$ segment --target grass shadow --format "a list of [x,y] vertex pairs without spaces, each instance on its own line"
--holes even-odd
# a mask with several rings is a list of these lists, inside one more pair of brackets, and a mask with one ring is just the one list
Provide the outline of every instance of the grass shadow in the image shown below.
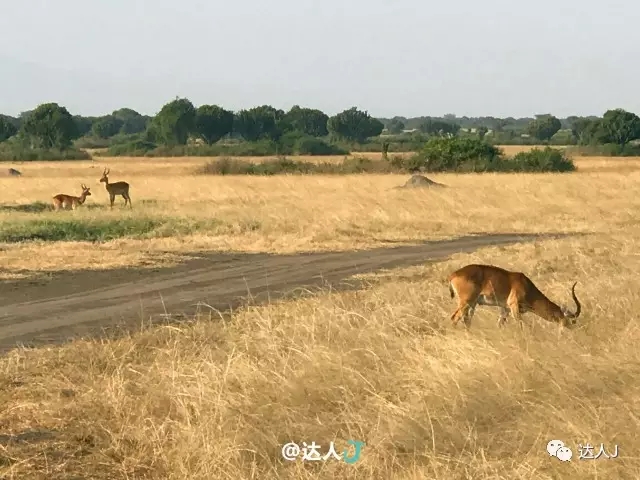
[[[49,211],[53,211],[53,207],[50,203],[39,201],[25,204],[10,204],[0,205],[0,212],[31,213],[41,213]],[[91,211],[102,210],[106,210],[110,208],[109,203],[98,203],[88,202],[78,207],[81,209],[85,209]],[[142,199],[136,203],[141,206],[157,206],[159,202],[157,199]],[[114,204],[114,208],[122,205]]]
[[0,434],[0,445],[5,447],[13,443],[34,443],[52,439],[56,436],[57,432],[48,430],[29,430],[16,434]]
[[0,205],[0,212],[9,212],[32,213],[39,213],[52,210],[52,205],[48,203],[38,201],[27,204],[5,205]]

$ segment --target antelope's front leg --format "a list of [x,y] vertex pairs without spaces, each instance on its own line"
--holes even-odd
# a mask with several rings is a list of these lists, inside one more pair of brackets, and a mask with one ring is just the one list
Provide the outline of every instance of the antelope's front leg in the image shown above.
[[508,299],[507,302],[510,312],[512,316],[519,324],[521,329],[523,329],[522,318],[520,312],[520,305],[517,296],[513,294],[511,294]]
[[510,311],[506,308],[501,306],[500,309],[500,313],[497,324],[499,328],[503,327],[506,323],[508,318],[509,312]]
[[473,304],[468,304],[468,306],[463,317],[463,321],[466,328],[469,329],[471,324],[471,321],[474,315],[475,311],[476,303],[471,303]]

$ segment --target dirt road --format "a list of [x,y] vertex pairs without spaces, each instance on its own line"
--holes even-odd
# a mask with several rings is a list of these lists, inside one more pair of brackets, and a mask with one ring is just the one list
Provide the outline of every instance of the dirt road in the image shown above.
[[130,269],[103,271],[60,272],[46,282],[23,281],[0,284],[0,352],[8,350],[18,343],[29,345],[63,341],[77,335],[95,334],[102,328],[124,323],[134,327],[153,316],[167,312],[190,315],[195,313],[199,301],[223,311],[240,304],[250,292],[252,303],[279,296],[299,287],[307,287],[329,283],[335,288],[340,288],[340,282],[355,274],[370,272],[381,269],[414,265],[446,257],[457,252],[469,252],[484,246],[507,244],[531,240],[543,236],[532,234],[498,234],[464,237],[448,241],[429,242],[424,244],[353,252],[338,252],[289,255],[247,254],[219,254],[204,256],[176,267],[158,270],[142,270]]

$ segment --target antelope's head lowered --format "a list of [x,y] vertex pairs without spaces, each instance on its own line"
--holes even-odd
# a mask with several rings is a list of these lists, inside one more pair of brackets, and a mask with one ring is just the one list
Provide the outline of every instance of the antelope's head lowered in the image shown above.
[[560,320],[562,321],[565,327],[571,327],[577,325],[577,319],[581,312],[581,305],[577,298],[575,294],[575,289],[577,282],[575,282],[572,287],[571,292],[572,297],[576,305],[576,309],[575,312],[571,312],[568,307],[561,307],[561,311],[563,316]]

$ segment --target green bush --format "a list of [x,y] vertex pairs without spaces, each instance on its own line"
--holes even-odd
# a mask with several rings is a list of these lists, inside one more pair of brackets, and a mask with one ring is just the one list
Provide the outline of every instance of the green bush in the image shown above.
[[345,174],[368,173],[374,173],[378,174],[385,173],[402,173],[406,171],[403,166],[398,166],[389,161],[380,159],[374,160],[364,157],[346,157],[339,163],[332,163],[324,162],[320,164],[314,165],[316,169],[316,173],[325,174]]
[[310,136],[305,136],[298,139],[297,140],[294,145],[294,153],[300,155],[320,156],[325,155],[346,155],[350,152],[334,144],[330,144],[319,138]]
[[324,162],[318,163],[296,161],[283,157],[256,163],[241,159],[225,157],[208,162],[196,173],[212,175],[265,175],[288,174],[343,174],[366,173],[400,173],[404,171],[402,167],[383,160],[373,160],[363,157],[346,157],[339,163]]
[[499,171],[502,158],[500,149],[479,139],[470,137],[453,137],[449,138],[435,137],[426,142],[419,152],[405,160],[405,167],[410,171],[422,170],[432,172]]
[[[567,172],[575,170],[575,165],[562,151],[548,147],[542,150],[536,149],[521,153],[512,158],[504,158],[499,149],[487,144],[471,144],[456,139],[457,146],[444,145],[440,142],[433,142],[418,155],[407,158],[393,156],[388,161],[382,159],[374,160],[364,157],[345,157],[340,163],[326,162],[317,163],[297,161],[283,157],[258,163],[246,160],[226,157],[210,161],[198,170],[198,174],[225,175],[265,175],[288,174],[345,174],[368,173],[410,173],[418,170],[434,172]],[[435,162],[426,161],[423,155],[434,153]]]
[[73,143],[76,148],[83,149],[87,149],[108,148],[111,144],[111,139],[106,139],[97,137],[89,136],[83,136],[83,137],[76,139]]
[[198,173],[204,174],[221,175],[266,175],[302,173],[312,173],[313,169],[315,165],[309,162],[302,162],[294,161],[284,157],[257,163],[251,162],[246,160],[227,157],[223,157],[206,163]]
[[64,150],[36,148],[31,149],[20,145],[9,142],[0,143],[0,161],[48,161],[71,160],[89,160],[93,157],[86,151],[71,147],[71,148]]
[[131,156],[164,157],[205,156],[270,156],[280,153],[278,144],[269,140],[263,140],[256,142],[246,142],[234,144],[190,145],[166,146],[157,144],[144,140],[137,141],[123,144],[115,144],[110,147],[104,152],[96,152],[96,156]]
[[524,172],[568,172],[577,170],[574,164],[566,155],[562,150],[549,147],[542,149],[535,148],[527,152],[520,152],[511,158],[506,160],[505,164],[510,165],[503,171]]
[[136,134],[118,134],[108,138],[103,138],[87,135],[79,138],[74,141],[74,147],[83,149],[88,148],[94,149],[97,148],[108,148],[115,145],[130,144],[134,145],[141,140],[147,140],[143,134],[138,133]]
[[143,156],[157,148],[157,145],[151,142],[143,140],[139,140],[132,142],[112,145],[104,152],[96,152],[96,156]]
[[511,158],[505,158],[502,151],[498,148],[477,138],[469,137],[464,138],[455,137],[451,138],[434,138],[428,141],[418,153],[403,162],[405,169],[409,171],[444,172],[566,172],[575,170],[575,165],[561,150],[548,147],[541,149],[535,148],[528,152],[522,152]]

